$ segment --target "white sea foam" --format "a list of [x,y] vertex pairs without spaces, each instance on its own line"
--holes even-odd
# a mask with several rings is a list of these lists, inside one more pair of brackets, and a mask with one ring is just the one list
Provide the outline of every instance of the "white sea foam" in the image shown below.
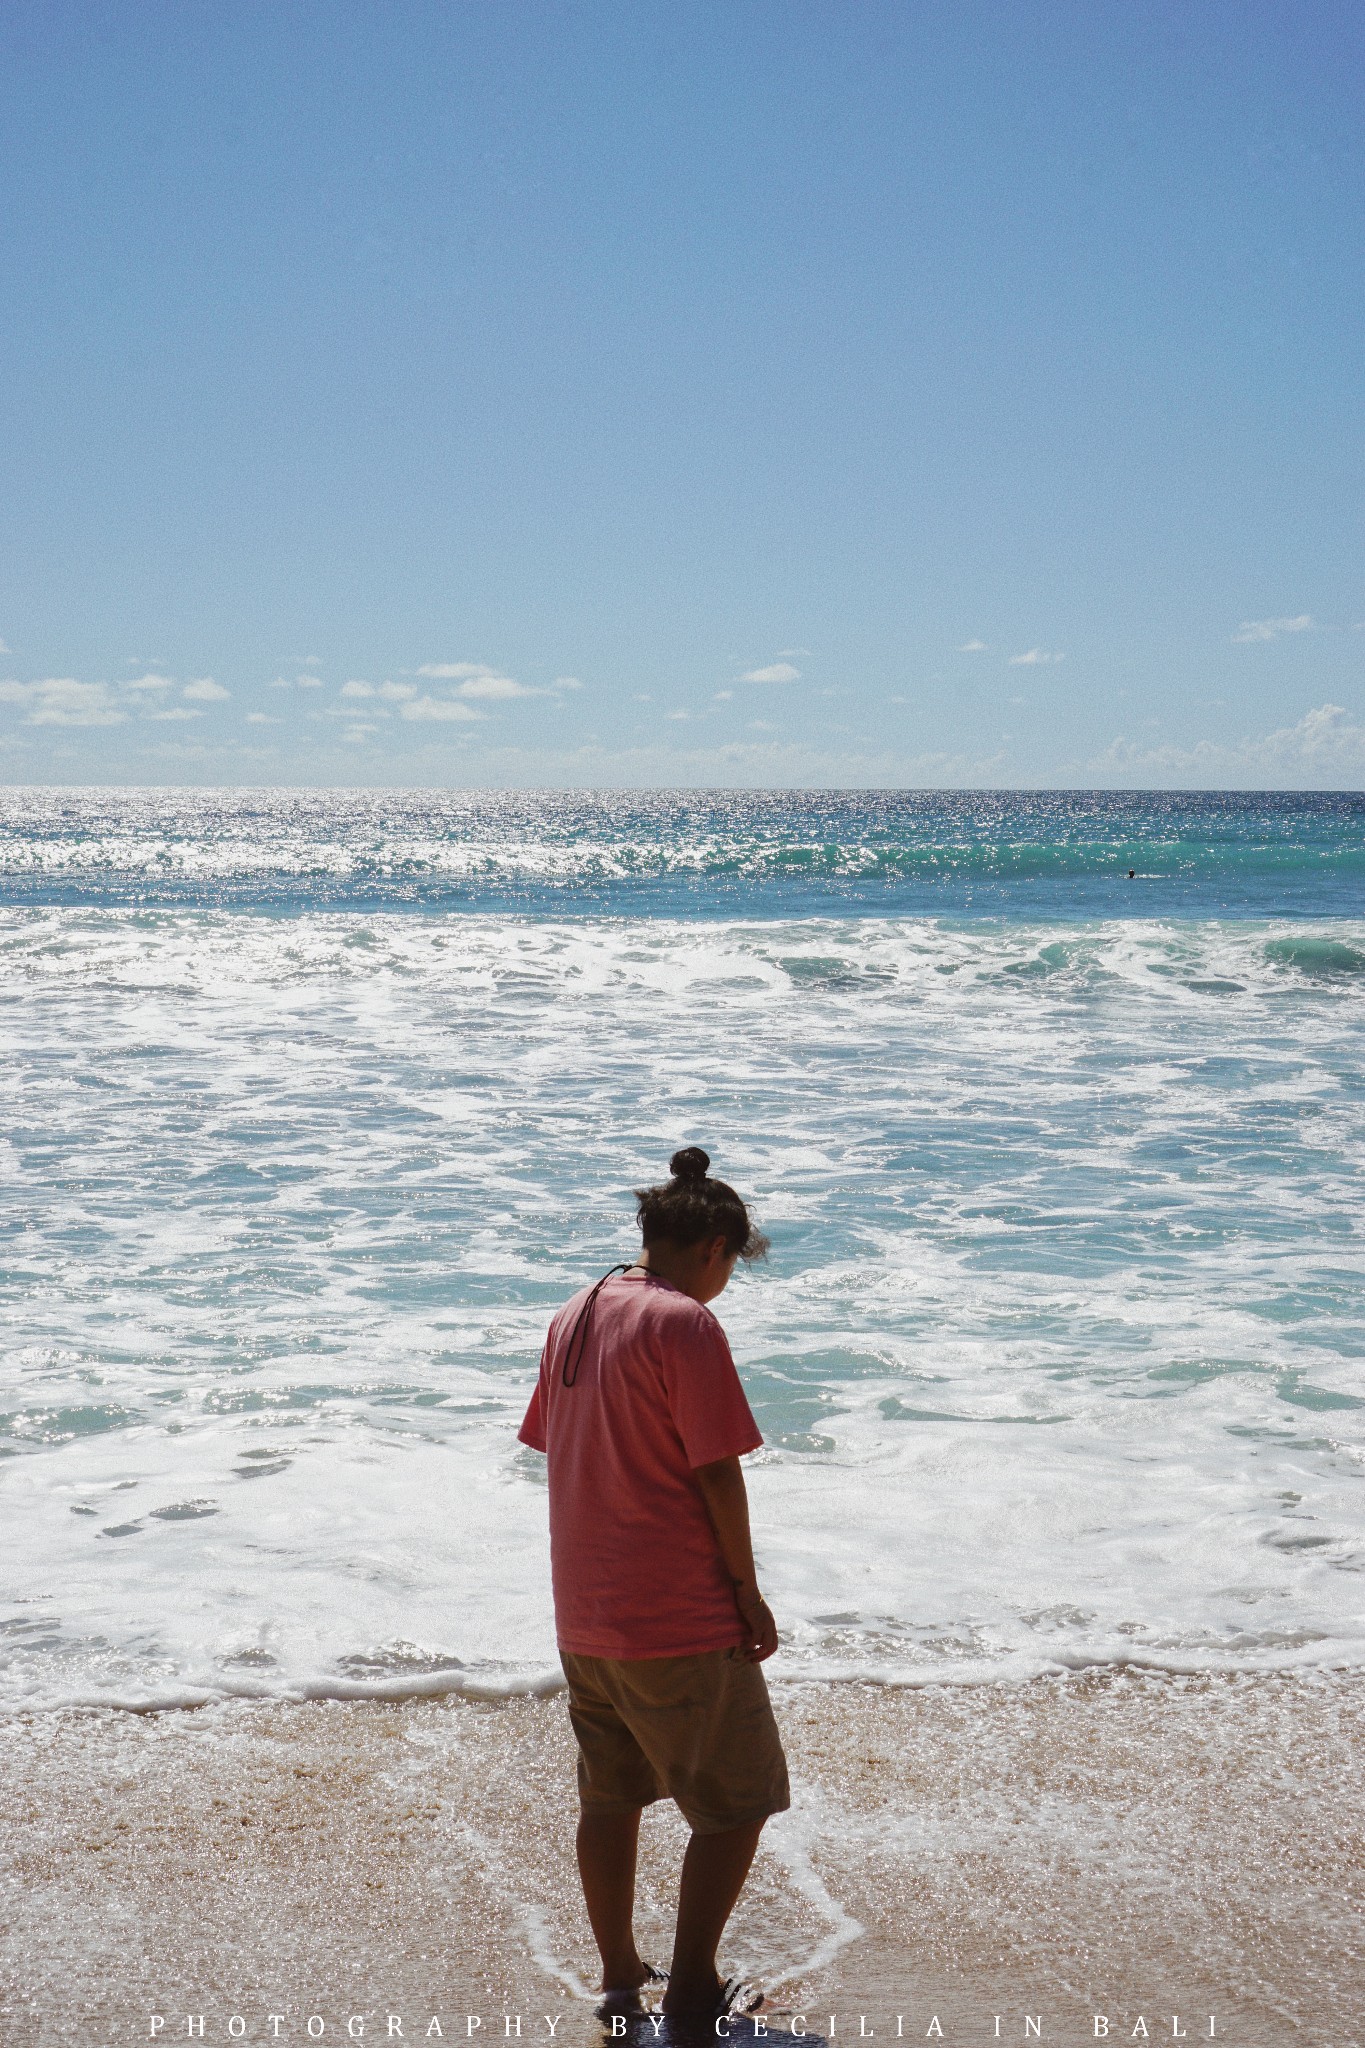
[[768,1271],[739,1279],[720,1306],[769,1445],[751,1471],[759,1552],[788,1637],[781,1669],[904,1683],[981,1679],[1114,1660],[1178,1669],[1359,1661],[1365,1648],[1365,1440],[1358,1191],[1365,1144],[1364,924],[1112,922],[1053,926],[872,918],[749,923],[70,908],[0,912],[0,988],[7,1042],[0,1154],[8,1220],[0,1484],[7,1538],[0,1593],[0,1697],[15,1705],[98,1698],[143,1704],[246,1692],[344,1695],[555,1683],[539,1461],[512,1442],[549,1312],[632,1243],[630,1190],[692,1138],[755,1200],[776,1247]]

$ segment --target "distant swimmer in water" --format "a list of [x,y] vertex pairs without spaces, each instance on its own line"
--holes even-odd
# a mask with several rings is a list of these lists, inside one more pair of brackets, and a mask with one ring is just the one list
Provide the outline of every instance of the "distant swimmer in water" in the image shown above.
[[636,1191],[643,1246],[639,1259],[575,1295],[553,1318],[519,1441],[547,1456],[552,1577],[557,1636],[578,1748],[578,1864],[590,1922],[603,1962],[601,2011],[640,2011],[642,1993],[665,1986],[664,1975],[641,1959],[632,1930],[637,1843],[642,1807],[672,1797],[692,1830],[683,1862],[673,1956],[661,2004],[670,2017],[710,2020],[755,2011],[762,1999],[716,1972],[716,1950],[769,1816],[790,1806],[787,1766],[760,1664],[779,1646],[775,1620],[757,1586],[741,1457],[762,1443],[721,1327],[706,1305],[724,1290],[738,1260],[760,1258],[768,1248],[734,1189],[709,1175],[709,1155],[690,1146],[673,1155],[668,1183]]
[[1129,870],[1127,874],[1127,879],[1135,879],[1135,870]]

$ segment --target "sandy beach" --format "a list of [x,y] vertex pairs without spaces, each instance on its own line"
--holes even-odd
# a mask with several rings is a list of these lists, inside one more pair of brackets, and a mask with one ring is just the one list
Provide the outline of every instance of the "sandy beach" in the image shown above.
[[[1245,2044],[1365,2040],[1365,1954],[1359,1918],[1365,1779],[1365,1684],[1337,1675],[1200,1679],[1107,1673],[999,1687],[774,1686],[793,1769],[795,1807],[770,1828],[722,1960],[769,1990],[774,2028],[879,2038],[948,2040],[1094,2040],[1099,2013],[1116,2039],[1173,2039],[1173,2028]],[[220,2040],[393,2039],[418,2039],[505,2040],[521,2014],[522,2037],[593,2041],[593,1958],[572,1867],[572,1748],[561,1699],[225,1705],[145,1716],[104,1710],[9,1718],[0,1730],[6,1834],[2,2033],[8,2048],[103,2048],[155,2038]],[[638,1915],[643,1953],[666,1964],[672,1881],[684,1831],[671,1808],[646,1818]]]

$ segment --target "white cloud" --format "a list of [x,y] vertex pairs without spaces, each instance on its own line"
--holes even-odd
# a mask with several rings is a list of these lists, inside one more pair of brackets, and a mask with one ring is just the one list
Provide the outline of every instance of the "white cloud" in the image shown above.
[[1093,771],[1133,777],[1167,776],[1198,785],[1359,787],[1365,768],[1365,725],[1343,707],[1329,703],[1308,711],[1296,724],[1229,744],[1202,739],[1189,748],[1173,745],[1143,746],[1121,736],[1086,767]]
[[1295,634],[1314,630],[1316,623],[1312,615],[1303,614],[1296,616],[1242,621],[1238,629],[1231,637],[1235,644],[1247,644],[1268,642],[1287,634]]
[[731,690],[727,689],[718,691],[714,694],[714,701],[719,702],[725,702],[732,701],[734,692]]
[[9,655],[12,651],[4,641],[0,638],[0,655]]
[[80,727],[113,725],[125,721],[127,714],[113,702],[108,686],[103,683],[87,684],[71,678],[48,678],[26,684],[12,681],[0,682],[0,702],[29,707],[26,722],[30,724]]
[[558,690],[577,690],[583,687],[576,677],[558,677],[549,691],[524,684],[483,663],[426,663],[415,672],[424,678],[458,683],[458,695],[467,699],[491,702],[503,702],[521,698],[544,697]]
[[973,638],[959,646],[956,651],[964,653],[974,653],[988,650],[988,643],[978,638]]
[[666,719],[677,722],[689,720],[690,714],[686,709],[680,709],[671,711],[665,714]]
[[350,727],[341,735],[343,743],[361,744],[372,736],[377,728],[369,724],[358,724]]
[[397,683],[387,680],[379,686],[379,696],[386,701],[400,704],[415,698],[418,694],[415,686],[405,683]]
[[[0,702],[26,706],[28,724],[77,727],[108,726],[125,722],[132,711],[148,722],[182,722],[202,716],[201,710],[184,705],[165,707],[165,695],[175,687],[174,678],[152,671],[120,682],[116,692],[105,683],[85,683],[73,678],[49,678],[30,683],[7,682],[0,685]],[[193,703],[224,701],[230,694],[210,678],[202,678],[188,684],[182,695]]]
[[407,720],[466,722],[481,720],[484,715],[458,699],[439,699],[429,695],[403,702],[400,715]]
[[353,680],[345,683],[342,687],[340,694],[341,698],[346,700],[365,699],[372,698],[375,694],[373,686],[368,682],[361,680]]
[[767,666],[743,673],[740,678],[741,681],[758,683],[783,683],[798,680],[801,672],[787,661],[780,661]]
[[252,711],[247,714],[245,722],[255,725],[274,725],[280,723],[279,719],[258,711]]
[[319,689],[323,687],[323,680],[318,676],[301,674],[296,677],[296,687],[303,689]]
[[1008,665],[1032,667],[1060,663],[1064,658],[1063,653],[1045,650],[1041,648],[1034,647],[1021,654],[1009,657]]
[[466,680],[459,685],[459,695],[468,698],[496,701],[501,701],[547,694],[524,685],[511,678],[493,673],[485,673]]

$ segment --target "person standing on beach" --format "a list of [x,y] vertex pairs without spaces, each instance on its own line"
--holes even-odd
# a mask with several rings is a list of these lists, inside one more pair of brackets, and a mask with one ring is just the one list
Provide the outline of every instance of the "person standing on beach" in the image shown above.
[[636,1191],[643,1244],[641,1258],[575,1295],[553,1319],[519,1441],[547,1455],[552,1575],[557,1634],[578,1750],[578,1864],[608,2000],[630,2003],[661,1976],[642,1961],[634,1940],[633,1915],[638,1830],[643,1806],[671,1796],[693,1830],[683,1861],[673,1959],[661,2005],[671,2017],[707,2017],[736,2009],[739,1992],[717,1976],[716,1951],[768,1817],[791,1804],[786,1764],[760,1663],[777,1649],[776,1623],[757,1586],[740,1456],[762,1444],[722,1329],[706,1305],[722,1293],[738,1260],[762,1257],[768,1247],[733,1188],[710,1177],[707,1153],[691,1146],[673,1155],[668,1183]]

